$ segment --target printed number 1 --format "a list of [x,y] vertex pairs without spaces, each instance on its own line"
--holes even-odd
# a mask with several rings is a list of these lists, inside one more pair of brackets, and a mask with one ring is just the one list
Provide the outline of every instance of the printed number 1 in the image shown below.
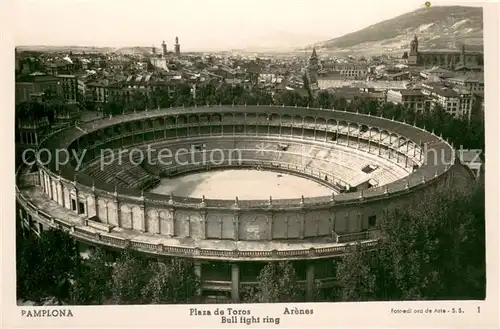
[[477,313],[480,313],[480,306],[478,306],[477,309]]

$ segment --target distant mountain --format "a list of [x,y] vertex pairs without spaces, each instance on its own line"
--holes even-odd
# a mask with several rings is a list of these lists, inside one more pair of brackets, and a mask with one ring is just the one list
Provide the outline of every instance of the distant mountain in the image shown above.
[[304,48],[309,49],[313,47],[327,51],[343,51],[389,52],[405,50],[409,48],[409,43],[415,34],[419,40],[419,48],[426,49],[458,48],[462,43],[466,44],[468,49],[483,49],[483,19],[482,8],[478,7],[450,6],[435,6],[437,7],[422,8],[370,26],[361,30],[326,41],[317,43]]
[[[132,55],[136,55],[140,54],[145,55],[151,54],[151,47],[143,47],[138,46],[134,47],[129,47],[115,48],[113,51],[114,53]],[[156,51],[159,53],[161,52],[161,49],[157,47]]]
[[82,52],[91,53],[95,52],[101,53],[112,52],[116,48],[108,47],[103,47],[81,46],[58,46],[36,45],[27,45],[25,46],[17,46],[16,49],[21,52],[24,51],[47,52],[69,52],[78,53]]

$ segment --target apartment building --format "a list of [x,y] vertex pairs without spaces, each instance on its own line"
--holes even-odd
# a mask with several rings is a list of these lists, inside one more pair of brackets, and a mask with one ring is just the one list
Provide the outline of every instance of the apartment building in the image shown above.
[[64,100],[68,103],[70,104],[74,104],[78,103],[78,84],[77,79],[75,75],[60,75],[56,76],[60,79],[61,85],[61,95]]
[[471,76],[459,76],[457,77],[449,78],[445,80],[447,82],[455,85],[464,87],[473,92],[484,92],[484,78],[477,76],[479,77]]
[[392,89],[387,91],[387,101],[396,104],[401,104],[408,109],[412,109],[417,112],[423,112],[426,106],[426,97],[421,90],[404,89],[396,90]]
[[449,88],[439,83],[426,83],[422,85],[422,93],[430,99],[431,103],[431,109],[435,107],[437,103],[447,112],[454,117],[465,117],[470,118],[473,100],[472,94],[464,88]]
[[43,74],[31,74],[33,75],[23,76],[18,78],[15,85],[15,98],[16,102],[20,102],[27,101],[32,99],[32,95],[50,92],[54,95],[59,95],[61,90],[60,79],[56,77]]

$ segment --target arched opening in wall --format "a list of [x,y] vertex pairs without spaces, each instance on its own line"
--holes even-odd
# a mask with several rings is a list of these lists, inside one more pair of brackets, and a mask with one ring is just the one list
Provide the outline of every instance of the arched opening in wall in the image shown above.
[[326,119],[324,118],[317,118],[316,121],[316,125],[320,127],[317,128],[324,129],[326,126]]
[[153,127],[155,128],[159,128],[164,126],[164,122],[163,118],[155,118],[153,121]]
[[369,129],[369,127],[368,126],[363,124],[363,125],[360,126],[360,133],[364,133],[368,131]]
[[286,114],[282,116],[281,119],[282,124],[287,125],[292,123],[292,117],[289,115]]
[[268,116],[268,121],[272,123],[277,124],[280,122],[280,116],[278,114],[274,113],[272,113],[272,114]]
[[172,116],[170,116],[165,118],[165,123],[167,126],[171,126],[176,124],[177,122],[176,118]]
[[111,127],[107,127],[103,130],[104,132],[103,136],[106,140],[107,139],[113,136],[113,131],[112,133],[113,128],[112,127],[110,128]]
[[[254,113],[246,113],[248,114],[244,115],[244,124],[249,125],[255,125],[257,121],[257,115]],[[265,119],[264,117],[264,121],[265,123]]]
[[213,114],[211,117],[210,121],[213,123],[221,123],[222,119],[221,115],[219,114]]
[[309,125],[313,125],[315,124],[315,120],[314,117],[310,116],[306,116],[304,119],[304,123]]
[[199,122],[202,123],[208,123],[210,118],[208,114],[201,114],[199,117]]
[[202,276],[204,281],[231,281],[231,264],[226,262],[218,261],[210,261],[202,264]]
[[188,118],[188,122],[191,124],[195,124],[199,122],[199,120],[198,116],[194,115],[190,115]]
[[245,121],[245,115],[242,113],[237,113],[235,114],[234,115],[234,122],[235,124],[239,124],[242,125]]
[[243,263],[239,263],[240,271],[240,282],[244,283],[249,282],[256,282],[259,280],[257,279],[260,274],[261,270],[264,268],[267,263],[265,262],[241,262]]
[[[254,118],[255,118],[256,122],[257,122],[260,124],[267,124],[270,119],[268,115],[264,113],[259,113],[258,115],[252,114],[251,114],[247,115],[247,122],[249,118]],[[248,116],[250,115],[250,117]]]
[[145,129],[152,129],[154,127],[154,123],[153,120],[149,119],[147,119],[144,121],[145,125]]
[[407,141],[408,140],[402,137],[401,136],[398,140],[398,142],[397,147],[401,148],[406,146]]
[[392,133],[389,136],[389,143],[391,146],[395,146],[393,145],[398,142],[398,136],[396,134]]
[[347,133],[347,131],[348,125],[346,121],[342,121],[338,122],[338,131],[341,133]]
[[304,120],[302,119],[304,118],[298,115],[297,115],[293,117],[293,124],[296,125],[302,125],[302,124]]
[[355,133],[359,132],[360,126],[356,123],[351,122],[349,125],[349,133],[352,134],[357,134]]
[[335,275],[336,268],[335,267],[335,262],[331,259],[317,259],[314,264],[315,268],[315,279],[333,278]]
[[368,135],[370,140],[372,140],[379,141],[380,137],[380,132],[378,128],[377,127],[373,127],[369,129],[369,133]]
[[223,122],[225,124],[232,124],[234,121],[234,117],[232,113],[225,113],[221,115],[221,122]]
[[182,115],[181,115],[177,117],[176,124],[179,125],[185,124],[187,123],[187,119],[186,116]]
[[292,264],[297,276],[298,280],[304,280],[306,279],[307,267],[307,261],[305,260],[299,260],[295,261],[292,261]]
[[335,129],[336,125],[337,125],[337,121],[333,119],[328,119],[326,123],[328,128],[331,129]]

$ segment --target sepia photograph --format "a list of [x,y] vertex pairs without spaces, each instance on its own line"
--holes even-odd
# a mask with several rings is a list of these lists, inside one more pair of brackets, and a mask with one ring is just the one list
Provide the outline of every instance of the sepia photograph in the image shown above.
[[[121,326],[144,325],[215,327],[326,326],[337,313],[348,326],[376,305],[380,317],[397,326],[427,322],[429,327],[471,324],[477,328],[498,325],[498,165],[497,154],[498,88],[498,4],[415,1],[305,1],[147,0],[143,1],[71,0],[15,0],[12,6],[12,47],[6,75],[14,79],[2,125],[9,126],[4,142],[11,145],[5,155],[13,165],[1,173],[5,177],[3,204],[12,204],[12,215],[4,213],[3,250],[13,258],[2,279],[12,281],[11,315],[25,326],[67,327],[102,324],[94,313]],[[169,325],[162,317],[180,317]],[[489,10],[490,28],[485,22]]]

